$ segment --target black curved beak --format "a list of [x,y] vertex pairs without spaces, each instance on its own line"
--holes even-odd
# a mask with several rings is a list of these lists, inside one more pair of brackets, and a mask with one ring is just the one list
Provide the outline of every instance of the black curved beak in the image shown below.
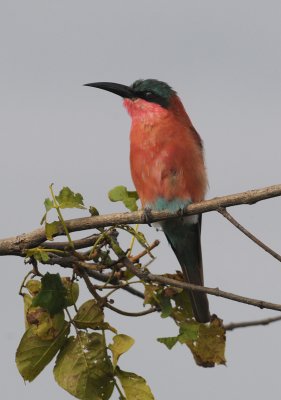
[[108,82],[99,82],[95,83],[90,83],[83,85],[86,86],[93,87],[105,90],[111,92],[124,98],[128,98],[131,99],[135,97],[135,95],[131,87],[124,85],[116,83]]

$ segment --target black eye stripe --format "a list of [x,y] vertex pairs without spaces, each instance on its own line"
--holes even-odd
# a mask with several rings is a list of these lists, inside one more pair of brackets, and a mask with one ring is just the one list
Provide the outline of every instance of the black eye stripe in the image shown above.
[[149,102],[157,103],[163,107],[167,107],[168,104],[167,103],[166,99],[165,99],[157,94],[152,92],[153,91],[138,91],[134,93],[136,93],[137,97],[141,98]]

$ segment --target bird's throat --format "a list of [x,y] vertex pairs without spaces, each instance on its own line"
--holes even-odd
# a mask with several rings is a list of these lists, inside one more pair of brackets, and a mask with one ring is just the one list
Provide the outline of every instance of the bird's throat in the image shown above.
[[138,120],[142,120],[146,122],[151,122],[156,121],[168,115],[169,111],[161,106],[161,105],[138,98],[139,99],[124,99],[123,103],[125,108],[126,108],[133,121],[137,119]]

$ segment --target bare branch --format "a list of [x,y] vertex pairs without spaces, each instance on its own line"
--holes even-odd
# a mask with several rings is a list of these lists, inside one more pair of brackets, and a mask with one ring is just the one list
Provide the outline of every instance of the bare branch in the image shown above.
[[138,317],[147,315],[155,312],[158,311],[157,308],[152,307],[146,310],[138,312],[130,312],[122,310],[119,309],[113,306],[109,303],[106,303],[105,307],[117,313],[125,316],[134,317]]
[[235,323],[231,323],[224,325],[225,330],[229,331],[233,331],[234,329],[241,328],[257,326],[264,326],[281,320],[281,316],[275,316],[277,317],[273,317],[259,320],[251,321],[239,322]]
[[[99,238],[100,234],[94,234],[92,235],[81,239],[73,240],[73,243],[75,250],[82,249],[92,246],[96,241]],[[70,246],[68,241],[64,242],[53,242],[47,241],[43,243],[40,245],[44,248],[49,249],[53,249],[62,250],[69,249]],[[116,235],[117,231],[115,234]]]
[[[183,212],[182,215],[190,215],[218,210],[220,208],[243,204],[252,204],[265,199],[276,197],[281,195],[281,185],[276,185],[260,189],[252,190],[245,192],[216,198],[189,205]],[[96,228],[110,226],[118,224],[124,224],[147,223],[147,217],[143,211],[128,213],[117,213],[104,215],[73,219],[65,221],[67,228],[69,232],[80,231]],[[13,255],[24,256],[27,249],[36,247],[46,241],[45,228],[41,227],[29,233],[25,233],[21,235],[0,240],[0,255]],[[151,220],[148,222],[153,222],[171,218],[175,218],[179,214],[166,211],[151,211]],[[63,227],[61,226],[56,236],[64,235]]]
[[141,252],[135,256],[131,257],[129,257],[131,261],[132,262],[134,263],[140,261],[138,260],[147,254],[156,247],[160,244],[160,241],[158,240],[156,240],[152,243],[145,249]]
[[264,250],[274,257],[276,259],[281,262],[281,256],[261,241],[255,236],[245,228],[235,219],[231,216],[225,208],[219,208],[217,211],[221,214],[229,221],[238,229],[259,246]]

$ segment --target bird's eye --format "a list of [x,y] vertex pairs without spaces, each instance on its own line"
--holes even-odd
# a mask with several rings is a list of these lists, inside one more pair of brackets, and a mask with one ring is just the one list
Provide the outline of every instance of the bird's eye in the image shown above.
[[161,105],[162,107],[166,107],[167,105],[165,99],[163,98],[159,95],[154,92],[149,90],[146,91],[142,90],[144,91],[134,92],[136,93],[136,97],[138,97],[145,100],[149,102],[155,103]]
[[157,98],[158,96],[154,93],[150,91],[146,91],[144,95],[144,98],[148,101],[154,102]]

